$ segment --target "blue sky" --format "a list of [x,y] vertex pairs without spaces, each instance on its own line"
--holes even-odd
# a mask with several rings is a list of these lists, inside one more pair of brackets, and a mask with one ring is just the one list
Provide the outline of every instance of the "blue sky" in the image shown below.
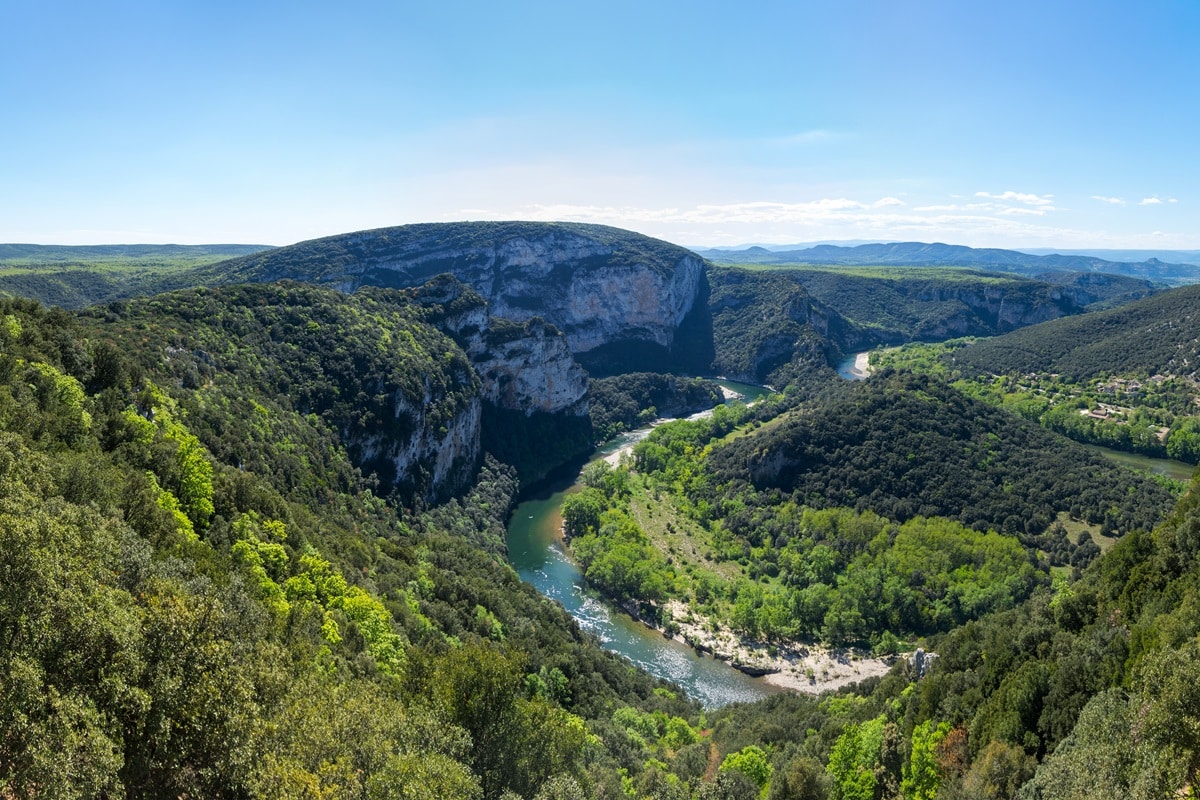
[[942,241],[976,246],[1200,248],[1200,4],[1193,0],[1129,2],[858,0],[838,2],[438,2],[72,2],[4,0],[0,19],[0,242],[248,242],[278,244],[371,227],[464,219],[568,219],[617,225],[693,246],[859,239]]

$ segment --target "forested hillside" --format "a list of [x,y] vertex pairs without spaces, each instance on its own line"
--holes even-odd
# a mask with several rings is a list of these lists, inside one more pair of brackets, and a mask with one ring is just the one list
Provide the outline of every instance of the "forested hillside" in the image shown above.
[[[480,530],[503,516],[515,484],[510,469],[489,461],[462,506],[405,518],[375,496],[343,446],[340,427],[365,424],[337,405],[339,393],[375,376],[308,370],[378,357],[377,337],[415,329],[369,298],[343,299],[299,287],[258,287],[239,292],[177,296],[97,313],[85,321],[23,301],[0,302],[0,549],[0,784],[11,797],[181,796],[236,797],[498,797],[507,790],[549,798],[616,779],[608,749],[595,735],[626,702],[694,722],[696,709],[599,649],[560,609],[539,597],[494,556],[446,530]],[[327,329],[312,354],[301,351],[284,309],[312,316],[298,327],[338,320],[348,330]],[[198,313],[173,340],[164,326],[187,322],[188,308]],[[194,335],[207,349],[181,351],[180,344]],[[196,358],[209,366],[190,380]]]
[[[712,404],[712,383],[644,372],[594,381],[589,418],[586,380],[559,330],[544,321],[490,318],[482,295],[448,278],[405,290],[366,286],[352,292],[291,282],[197,288],[67,312],[17,298],[0,300],[0,797],[468,798],[472,800],[729,800],[1180,796],[1200,778],[1200,499],[1171,482],[1124,470],[1033,424],[1037,386],[990,372],[987,362],[1112,382],[1105,360],[1194,381],[1191,289],[976,344],[944,346],[924,374],[878,368],[866,382],[837,381],[827,366],[853,342],[909,339],[961,300],[959,285],[924,275],[889,283],[716,269],[697,275],[697,303],[658,354],[787,385],[791,391],[658,428],[620,464],[590,466],[562,509],[569,546],[591,585],[672,634],[706,647],[723,636],[776,662],[809,651],[879,667],[870,679],[816,698],[785,692],[758,703],[709,710],[609,653],[505,564],[504,524],[533,457],[559,463],[597,439],[656,415]],[[1031,283],[1003,283],[997,302],[1045,299]],[[1020,408],[988,394],[1021,394]]]
[[1063,286],[1043,281],[967,270],[902,268],[844,269],[811,267],[762,270],[711,266],[708,271],[709,293],[704,324],[698,335],[710,337],[713,344],[711,368],[715,373],[782,386],[799,379],[811,387],[813,369],[833,363],[840,355],[881,345],[915,341],[939,341],[959,335],[989,336],[1060,317],[1081,314],[1091,303],[1143,296],[1150,288],[1126,286],[1126,279],[1091,275],[1078,286]]
[[921,346],[912,345],[872,354],[872,364],[942,376],[963,391],[1076,440],[1157,458],[1171,458],[1194,465],[1200,462],[1200,392],[1195,374],[1200,345],[1195,308],[1198,297],[1194,287],[1185,287],[1118,309],[1048,323],[990,339],[966,339]]
[[[785,695],[712,713],[711,741],[741,775],[719,776],[707,797],[813,797],[856,798],[1165,796],[1195,781],[1200,759],[1191,729],[1200,718],[1196,679],[1196,578],[1200,573],[1196,494],[1188,494],[1165,522],[1154,524],[1174,502],[1160,485],[1085,454],[1053,436],[927,378],[885,373],[776,422],[756,420],[754,410],[719,411],[712,419],[663,425],[634,449],[633,471],[596,469],[584,474],[586,489],[563,505],[566,528],[589,579],[608,593],[664,609],[683,601],[687,615],[660,618],[659,623],[690,636],[692,616],[782,649],[793,636],[832,642],[869,639],[877,653],[892,652],[917,636],[937,658],[902,661],[886,677],[869,679],[852,692],[817,699]],[[1103,557],[1087,536],[1072,544],[1060,525],[1086,506],[1125,527],[1121,537]],[[834,499],[795,489],[806,469],[823,475],[812,486],[837,486],[873,465],[878,495]],[[970,493],[982,492],[973,524],[988,534],[925,515],[971,508]],[[666,778],[690,774],[679,760],[665,762]],[[769,466],[756,487],[753,468]],[[860,507],[818,509],[839,502]],[[893,520],[872,512],[890,507]]]
[[660,417],[677,417],[712,408],[723,401],[721,386],[709,380],[651,373],[631,373],[624,375],[591,380],[589,389],[593,436],[596,442],[607,441],[622,432],[632,430],[650,423]]
[[960,363],[981,370],[996,372],[1056,372],[1081,380],[1101,374],[1151,376],[1157,373],[1193,376],[1200,361],[1200,287],[1190,286],[1177,289],[1118,308],[1071,319],[1065,319],[976,344],[955,356]]
[[1038,534],[1050,526],[1061,511],[1103,526],[1106,535],[1153,527],[1169,503],[1166,490],[1147,478],[1141,478],[1001,410],[965,396],[943,382],[919,376],[886,373],[858,385],[844,398],[807,413],[791,414],[776,426],[741,438],[713,452],[708,462],[713,483],[746,482],[760,491],[780,491],[814,507],[845,506],[870,510],[901,521],[917,516],[948,516],[975,527]]

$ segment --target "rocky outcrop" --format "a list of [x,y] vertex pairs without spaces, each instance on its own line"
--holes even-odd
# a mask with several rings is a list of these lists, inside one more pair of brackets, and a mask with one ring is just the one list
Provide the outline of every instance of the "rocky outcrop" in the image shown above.
[[588,414],[588,375],[573,359],[565,339],[555,328],[538,317],[523,324],[507,323],[502,327],[494,325],[483,338],[484,347],[468,350],[482,383],[485,397],[499,407],[523,412],[528,416],[535,412],[560,413],[581,416]]
[[473,289],[449,275],[442,275],[422,286],[404,292],[425,321],[455,339],[470,361],[473,373],[478,378],[482,403],[481,446],[502,461],[516,467],[523,483],[537,482],[562,464],[580,457],[591,449],[591,423],[588,398],[588,375],[575,360],[564,336],[554,326],[536,317],[520,323],[489,315],[486,301]]
[[928,320],[915,330],[915,339],[941,339],[967,335],[993,335],[1081,312],[1084,308],[1071,290],[1056,286],[1014,289],[1003,285],[991,286],[954,286],[943,285],[913,294],[913,300],[923,302],[937,302],[946,305],[941,315]]
[[693,308],[703,279],[704,261],[688,250],[637,234],[603,226],[563,223],[506,222],[426,224],[374,230],[306,242],[228,262],[221,267],[224,278],[235,280],[270,281],[286,278],[329,284],[347,292],[368,285],[399,288],[417,286],[447,272],[476,290],[488,302],[488,315],[523,322],[540,317],[563,332],[573,354],[620,342],[641,342],[669,348],[680,323]]
[[482,384],[482,398],[500,408],[521,412],[528,416],[536,412],[582,416],[588,413],[588,375],[574,359],[565,337],[553,326],[536,317],[522,323],[490,316],[485,300],[470,287],[446,274],[410,292],[411,300],[423,307],[427,321],[454,338],[466,352]]
[[408,435],[373,435],[365,437],[346,435],[350,451],[358,463],[374,466],[381,473],[394,476],[394,484],[406,494],[417,494],[428,500],[458,492],[469,485],[481,458],[481,436],[482,404],[479,396],[473,397],[444,424],[436,424],[429,417],[429,409],[436,405],[438,399],[430,383],[426,380],[426,394],[419,402],[402,394],[396,396],[394,411],[397,420],[404,420],[402,427]]

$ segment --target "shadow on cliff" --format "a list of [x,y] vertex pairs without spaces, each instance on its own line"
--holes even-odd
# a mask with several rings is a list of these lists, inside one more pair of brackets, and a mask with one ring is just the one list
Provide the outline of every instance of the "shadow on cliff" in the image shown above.
[[706,270],[701,278],[691,310],[684,318],[675,331],[671,345],[667,347],[643,340],[626,339],[605,344],[584,353],[576,354],[576,359],[594,379],[635,372],[651,372],[696,375],[710,375],[715,357],[713,318],[709,305],[710,287]]

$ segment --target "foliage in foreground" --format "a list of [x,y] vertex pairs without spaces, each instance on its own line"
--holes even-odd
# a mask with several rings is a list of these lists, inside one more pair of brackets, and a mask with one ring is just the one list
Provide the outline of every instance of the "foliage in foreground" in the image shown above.
[[[788,695],[702,714],[695,705],[599,649],[558,609],[521,584],[511,570],[462,536],[478,525],[489,543],[512,485],[510,471],[493,462],[470,495],[418,517],[405,518],[370,493],[332,425],[295,414],[266,393],[240,385],[268,414],[221,413],[205,392],[232,378],[218,369],[194,388],[160,361],[171,343],[154,334],[154,313],[127,329],[95,317],[84,321],[22,301],[0,301],[0,699],[0,792],[13,797],[175,796],[272,797],[622,798],[973,797],[1168,796],[1196,783],[1199,743],[1200,495],[1189,494],[1152,533],[1135,527],[1076,580],[1036,586],[1028,599],[928,639],[938,657],[924,678],[905,662],[855,691],[817,698]],[[696,510],[716,508],[704,471],[666,442],[668,477],[693,490]],[[226,457],[222,425],[242,425],[257,461],[240,464]],[[874,528],[865,509],[810,516],[809,525]],[[868,554],[884,530],[894,547],[904,526],[885,527],[864,540]],[[680,447],[708,444],[677,435]]]

